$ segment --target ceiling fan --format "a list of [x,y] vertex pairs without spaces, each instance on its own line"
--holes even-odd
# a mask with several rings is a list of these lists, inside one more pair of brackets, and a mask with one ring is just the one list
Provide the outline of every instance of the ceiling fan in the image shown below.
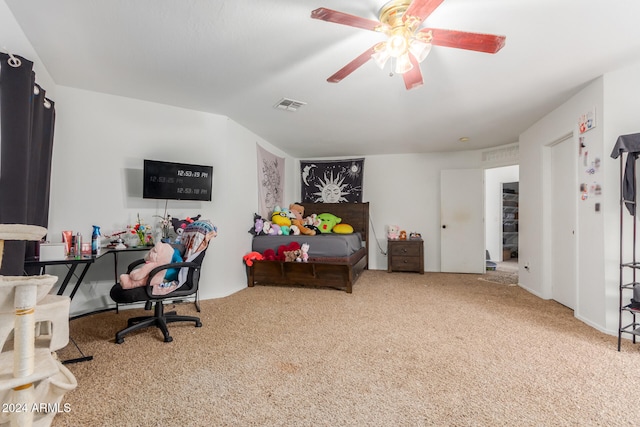
[[504,46],[506,37],[501,35],[497,35],[431,28],[420,28],[422,22],[445,0],[392,0],[380,8],[379,21],[372,20],[325,8],[319,8],[311,12],[311,18],[355,27],[387,34],[387,40],[374,45],[327,79],[328,82],[338,83],[372,58],[381,69],[390,59],[395,73],[402,74],[407,90],[422,86],[423,80],[419,65],[427,56],[433,45],[457,48],[495,54]]

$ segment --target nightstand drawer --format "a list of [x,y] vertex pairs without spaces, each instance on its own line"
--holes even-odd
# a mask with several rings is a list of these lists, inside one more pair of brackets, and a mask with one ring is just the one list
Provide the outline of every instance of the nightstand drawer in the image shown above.
[[394,242],[391,246],[391,253],[394,257],[399,256],[411,256],[416,257],[420,255],[421,250],[420,246],[412,243],[400,242]]
[[416,257],[407,257],[401,256],[399,257],[394,257],[392,269],[395,271],[421,271],[421,266],[420,259]]

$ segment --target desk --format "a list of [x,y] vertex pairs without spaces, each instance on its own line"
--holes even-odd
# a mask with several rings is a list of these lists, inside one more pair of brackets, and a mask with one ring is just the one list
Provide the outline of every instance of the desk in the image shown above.
[[[74,284],[70,295],[69,296],[72,301],[91,265],[100,258],[110,253],[114,254],[114,274],[115,284],[118,280],[118,254],[126,252],[148,251],[152,247],[131,247],[119,250],[104,247],[98,255],[84,255],[81,257],[68,257],[58,260],[39,260],[39,258],[26,258],[24,263],[25,267],[36,267],[40,269],[40,274],[44,274],[47,266],[62,265],[67,267],[68,271],[59,288],[57,294],[63,295],[78,266],[82,266],[82,270]],[[78,350],[83,355],[80,358],[67,360],[62,363],[66,364],[92,360],[94,356],[85,356],[72,338],[69,337]],[[108,308],[99,312],[112,310],[115,308]],[[81,315],[93,314],[98,312],[98,311]]]
[[78,266],[82,265],[83,268],[74,285],[71,293],[69,296],[72,301],[76,293],[91,265],[100,258],[110,253],[114,255],[114,284],[118,281],[118,253],[146,251],[152,248],[148,247],[140,247],[129,247],[125,249],[119,249],[103,248],[99,255],[84,255],[78,258],[74,257],[68,257],[58,260],[45,260],[41,261],[37,257],[25,259],[24,267],[35,267],[40,268],[40,274],[44,274],[47,266],[62,265],[66,266],[68,271],[59,288],[57,294],[63,295]]

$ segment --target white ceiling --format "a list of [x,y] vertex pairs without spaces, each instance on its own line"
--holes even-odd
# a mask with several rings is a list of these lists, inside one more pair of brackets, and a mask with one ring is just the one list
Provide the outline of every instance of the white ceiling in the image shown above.
[[[381,34],[309,18],[311,11],[321,6],[375,20],[384,0],[339,1],[331,0],[5,0],[55,82],[60,85],[168,104],[227,116],[294,157],[317,157],[429,152],[475,149],[517,142],[518,135],[585,85],[604,73],[640,59],[640,0],[447,0],[425,21],[425,26],[506,35],[506,46],[495,55],[435,46],[421,66],[425,85],[407,92],[401,76],[390,76],[370,61],[340,83],[328,83],[325,79],[382,38]],[[308,103],[296,112],[278,110],[273,107],[283,96]],[[465,144],[457,140],[465,135],[471,139]]]

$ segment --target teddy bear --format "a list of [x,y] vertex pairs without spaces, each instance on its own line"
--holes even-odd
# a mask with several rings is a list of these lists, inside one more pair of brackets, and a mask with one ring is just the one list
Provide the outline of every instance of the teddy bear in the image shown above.
[[391,240],[395,240],[399,238],[399,233],[400,231],[399,226],[395,225],[388,225],[388,227],[387,238]]
[[297,226],[299,230],[301,235],[314,235],[317,233],[313,230],[305,226],[304,219],[303,221],[304,215],[304,206],[294,203],[289,205],[289,210],[295,218],[291,220],[292,224]]
[[[174,262],[181,262],[182,259],[177,251],[168,243],[159,242],[144,256],[145,263],[136,268],[129,273],[120,275],[120,283],[123,289],[133,289],[131,288],[146,286],[149,274],[154,268]],[[165,279],[176,279],[168,276],[178,272],[171,272],[167,270],[162,270],[154,275],[151,279],[151,284],[154,288],[160,286]]]
[[[287,252],[294,252],[298,250],[300,250],[300,244],[294,241],[293,241],[286,245],[281,245],[278,247],[275,259],[279,261],[287,261]],[[295,261],[295,256],[293,260]]]
[[301,252],[300,248],[295,250],[288,251],[284,251],[285,261],[288,262],[295,262],[299,260],[297,259],[301,259]]
[[308,262],[309,254],[308,256],[309,247],[310,247],[308,243],[303,243],[301,246],[301,257],[300,257],[302,262]]

